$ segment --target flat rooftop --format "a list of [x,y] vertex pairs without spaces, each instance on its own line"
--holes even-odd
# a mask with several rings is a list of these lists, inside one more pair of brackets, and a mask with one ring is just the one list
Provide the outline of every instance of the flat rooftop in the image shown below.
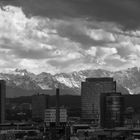
[[99,77],[101,78],[97,77],[91,78],[93,77],[89,78],[86,78],[86,82],[108,82],[113,81],[113,78],[111,77]]

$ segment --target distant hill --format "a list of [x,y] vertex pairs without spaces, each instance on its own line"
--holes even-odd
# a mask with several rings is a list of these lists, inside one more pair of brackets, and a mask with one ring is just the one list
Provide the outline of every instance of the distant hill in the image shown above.
[[[81,97],[80,96],[66,95],[61,95],[60,98],[60,106],[71,107],[76,107],[74,108],[78,107],[79,109],[80,105],[80,101]],[[12,103],[18,103],[16,104],[27,103],[31,103],[32,99],[32,96],[20,96],[22,97],[8,98],[7,99],[8,101]],[[51,106],[55,106],[56,102],[56,97],[54,96],[50,96],[49,99],[49,105]]]
[[[55,95],[56,93],[55,89],[45,90],[40,89],[36,90],[32,90],[22,89],[24,88],[13,87],[7,86],[6,89],[6,96],[7,98],[11,98],[23,96],[31,96],[38,93],[43,94],[51,95]],[[60,91],[62,95],[70,95],[75,93],[76,94],[74,90],[72,89],[61,89]]]

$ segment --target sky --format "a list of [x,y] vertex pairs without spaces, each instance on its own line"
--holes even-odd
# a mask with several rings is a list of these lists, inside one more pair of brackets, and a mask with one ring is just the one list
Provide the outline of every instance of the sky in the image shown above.
[[112,71],[125,69],[136,66],[140,67],[140,0],[0,0],[0,71],[4,72],[18,68],[21,69],[26,69],[31,72],[35,73],[48,72],[54,74],[56,73],[78,71],[88,69],[104,69]]

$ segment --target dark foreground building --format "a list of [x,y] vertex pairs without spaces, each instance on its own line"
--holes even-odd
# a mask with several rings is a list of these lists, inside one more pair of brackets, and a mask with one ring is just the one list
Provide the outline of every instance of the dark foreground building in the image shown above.
[[5,100],[6,96],[5,98],[6,94],[6,82],[4,80],[0,80],[0,123],[4,123],[5,119]]
[[32,97],[32,119],[35,121],[44,121],[45,113],[45,109],[47,109],[48,108],[49,96],[44,94],[38,94],[33,96]]
[[110,128],[119,127],[123,126],[124,118],[123,120],[124,116],[124,99],[122,95],[120,95],[122,94],[117,92],[113,92],[111,93],[102,93],[100,99],[101,115],[101,126],[104,128]]
[[81,116],[83,121],[88,121],[93,123],[94,125],[99,126],[100,126],[101,120],[100,120],[101,118],[100,113],[101,115],[100,99],[100,95],[101,93],[105,93],[116,92],[116,82],[112,80],[114,79],[112,78],[107,77],[103,78],[87,78],[85,82],[82,82],[81,87]]

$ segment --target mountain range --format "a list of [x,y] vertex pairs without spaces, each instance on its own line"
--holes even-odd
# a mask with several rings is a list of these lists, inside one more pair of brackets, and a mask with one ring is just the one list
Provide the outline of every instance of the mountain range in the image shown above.
[[30,95],[38,93],[42,93],[54,95],[55,93],[55,87],[59,85],[59,86],[61,90],[61,94],[80,95],[81,81],[85,81],[85,78],[90,77],[113,77],[115,81],[116,79],[117,85],[117,90],[123,93],[124,94],[139,94],[140,88],[140,70],[138,67],[135,67],[124,70],[118,71],[113,72],[101,69],[90,70],[76,71],[69,73],[61,73],[53,75],[49,73],[45,72],[43,72],[39,74],[35,74],[30,72],[25,69],[16,69],[13,71],[4,73],[0,73],[0,79],[2,79],[6,80],[7,90],[7,97],[27,96]]

